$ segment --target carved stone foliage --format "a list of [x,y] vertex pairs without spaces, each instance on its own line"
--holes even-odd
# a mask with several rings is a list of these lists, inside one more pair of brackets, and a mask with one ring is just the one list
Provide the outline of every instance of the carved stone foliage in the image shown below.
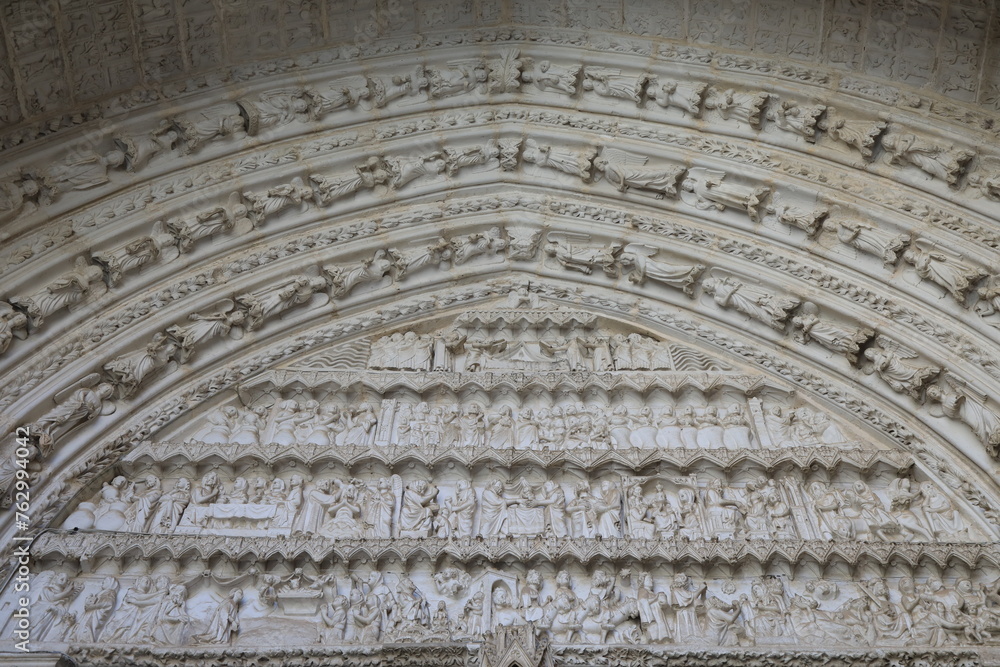
[[[509,289],[488,307],[463,312],[441,329],[414,323],[303,361],[240,389],[245,405],[225,404],[182,427],[190,443],[149,442],[81,497],[58,531],[40,537],[38,594],[48,610],[44,641],[98,651],[101,645],[206,650],[216,647],[413,645],[423,642],[481,643],[532,624],[531,636],[555,647],[607,646],[800,650],[802,632],[823,630],[810,646],[838,651],[859,644],[907,650],[991,646],[996,575],[981,514],[911,459],[860,438],[837,418],[686,344],[649,336],[581,310],[551,307],[551,289]],[[559,270],[637,276],[635,283],[668,278],[655,253],[587,241],[587,252],[548,256]],[[301,285],[310,301],[328,282],[307,274],[290,276],[207,312],[205,319],[258,309],[275,317],[306,302],[272,296]],[[506,252],[507,232],[487,230],[426,242],[429,262],[486,260]],[[153,553],[177,555],[168,573],[133,567],[77,570],[75,559],[121,558],[127,549],[136,563],[154,563]],[[954,614],[939,626],[868,621],[879,615],[898,619],[915,599],[930,620],[940,604],[952,604]],[[408,248],[391,265],[415,273],[429,265]],[[141,360],[153,373],[167,353],[159,339]],[[838,338],[812,323],[812,341],[836,347]],[[326,371],[320,358],[346,358],[344,370]]]

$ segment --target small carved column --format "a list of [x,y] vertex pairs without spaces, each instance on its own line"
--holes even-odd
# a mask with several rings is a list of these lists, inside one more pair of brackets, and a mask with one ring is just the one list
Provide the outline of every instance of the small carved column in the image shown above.
[[772,449],[774,446],[765,422],[763,413],[762,404],[759,398],[753,397],[748,400],[750,411],[755,428],[758,442],[763,449]]

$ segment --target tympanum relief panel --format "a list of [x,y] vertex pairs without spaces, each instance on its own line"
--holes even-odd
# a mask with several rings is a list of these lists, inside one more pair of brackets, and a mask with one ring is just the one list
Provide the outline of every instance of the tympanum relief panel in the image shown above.
[[[975,567],[990,532],[976,512],[901,451],[877,442],[824,409],[701,349],[569,308],[543,308],[533,292],[516,289],[492,308],[465,311],[444,327],[432,322],[349,342],[294,361],[239,388],[239,399],[220,404],[144,443],[69,511],[38,548],[45,567],[35,578],[42,636],[51,643],[186,646],[372,645],[388,642],[475,642],[518,626],[556,645],[587,644],[797,648],[869,645],[938,647],[989,643],[1000,619],[995,566]],[[81,564],[101,551],[114,556],[95,571]],[[186,555],[157,565],[146,559],[158,550]],[[130,547],[148,555],[131,563],[123,556]],[[885,559],[891,553],[907,554],[905,564]]]

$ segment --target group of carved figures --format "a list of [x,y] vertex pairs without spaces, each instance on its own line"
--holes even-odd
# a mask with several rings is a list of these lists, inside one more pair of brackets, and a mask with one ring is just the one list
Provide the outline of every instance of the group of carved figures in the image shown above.
[[469,372],[499,369],[521,369],[533,363],[545,370],[555,369],[577,371],[673,370],[674,363],[670,346],[638,333],[585,337],[571,336],[526,343],[510,343],[503,339],[473,339],[456,331],[422,335],[410,331],[381,337],[372,341],[368,364],[370,370],[459,371],[458,357],[462,358],[461,368]]
[[[243,328],[253,330],[266,319],[307,301],[330,283],[323,277],[296,276],[277,287],[239,296],[229,310],[207,315],[194,314],[190,325],[176,325],[154,335],[147,347],[121,356],[104,365],[105,376],[90,375],[52,409],[33,423],[34,430],[48,439],[45,447],[77,425],[114,411],[113,393],[122,399],[135,393],[145,378],[171,362],[184,363],[201,344]],[[376,340],[369,365],[413,370],[455,368],[457,354],[466,371],[531,367],[567,370],[652,370],[670,367],[670,347],[639,334],[573,337],[537,342],[538,351],[522,342],[509,346],[505,340],[471,340],[454,332],[426,338],[411,332]],[[844,327],[820,318],[808,302],[791,321],[803,341],[813,341],[847,356],[868,373],[874,373],[896,391],[937,404],[942,415],[966,423],[994,456],[1000,449],[1000,416],[981,395],[969,388],[958,376],[919,362],[917,353],[869,329]],[[371,406],[361,406],[346,413],[326,406],[306,416],[293,404],[285,403],[285,434],[274,442],[300,442],[305,431],[316,431],[317,445],[333,441],[334,436],[352,444],[369,444],[379,418]],[[783,298],[729,277],[712,277],[703,286],[719,304],[780,329],[799,303],[797,299]],[[250,443],[259,441],[263,415],[230,414],[216,418],[220,425],[216,439]],[[506,441],[508,415],[489,427],[498,432],[489,441]],[[432,414],[431,421],[455,421],[450,414]],[[514,443],[525,443],[525,437],[510,435]],[[609,434],[615,431],[608,417]],[[534,418],[521,414],[522,422]]]
[[[141,135],[116,135],[106,152],[85,152],[53,165],[24,168],[0,182],[0,221],[32,212],[69,191],[88,189],[109,183],[112,171],[138,172],[159,155],[187,154],[215,141],[241,138],[295,122],[312,122],[332,112],[359,107],[382,108],[401,98],[419,96],[436,99],[478,92],[513,92],[526,83],[541,91],[573,96],[579,90],[609,99],[620,99],[641,107],[648,102],[698,118],[706,109],[722,119],[761,129],[765,120],[778,130],[816,142],[818,131],[872,159],[879,144],[892,165],[910,165],[956,188],[974,154],[971,150],[937,144],[882,120],[849,118],[823,105],[812,105],[766,93],[713,86],[702,82],[677,80],[647,73],[624,73],[617,69],[591,65],[560,65],[546,59],[536,62],[503,52],[494,58],[481,58],[443,68],[419,65],[386,77],[370,76],[337,82],[323,89],[308,87],[279,89],[163,119],[156,129]],[[444,153],[421,159],[420,171],[439,173],[461,163],[461,158]],[[992,184],[995,177],[977,175],[976,184],[988,196],[996,196]]]
[[[502,406],[487,410],[477,403],[459,404],[404,403],[394,399],[384,399],[379,406],[368,402],[352,407],[311,400],[284,399],[271,408],[246,408],[227,405],[206,414],[204,427],[190,440],[211,445],[256,445],[269,442],[276,445],[438,447],[488,447],[496,449],[538,450],[656,448],[698,450],[775,448],[847,444],[847,438],[826,414],[807,407],[785,408],[773,406],[761,411],[755,426],[742,405],[733,403],[723,407],[666,406],[658,407],[595,406],[578,403],[539,408]],[[768,436],[763,439],[755,432],[763,428]]]
[[521,536],[584,539],[702,539],[912,541],[928,542],[969,538],[970,525],[947,496],[933,483],[899,477],[876,493],[865,481],[842,482],[806,481],[789,476],[777,480],[760,477],[740,485],[724,485],[721,479],[679,475],[671,478],[625,477],[531,483],[522,478],[506,482],[497,477],[475,485],[466,480],[444,483],[418,478],[405,483],[398,474],[373,480],[321,478],[307,485],[301,475],[273,479],[237,477],[228,485],[213,471],[194,484],[187,478],[176,479],[168,491],[158,477],[151,474],[131,483],[122,475],[105,484],[95,502],[82,502],[64,524],[68,528],[155,533],[236,531],[241,534],[313,535],[341,539],[516,537]]
[[124,594],[120,597],[120,583],[114,576],[105,577],[96,588],[84,596],[82,607],[75,611],[70,608],[84,590],[85,583],[71,580],[65,573],[48,572],[36,578],[35,583],[41,587],[37,594],[36,623],[33,629],[38,640],[92,643],[180,645],[192,640],[211,642],[210,636],[189,637],[187,629],[192,620],[187,611],[188,593],[186,586],[175,583],[167,576],[142,576],[136,579]]
[[[1000,591],[996,582],[987,585],[964,577],[948,583],[934,575],[919,581],[907,575],[894,580],[872,578],[846,584],[858,592],[843,601],[839,582],[810,578],[796,592],[781,576],[769,575],[714,586],[681,572],[668,576],[622,569],[616,575],[600,568],[590,576],[589,585],[562,569],[550,580],[534,569],[511,581],[486,578],[469,587],[468,574],[452,567],[462,579],[457,587],[437,587],[446,597],[434,600],[405,573],[352,575],[343,584],[333,575],[313,576],[298,569],[287,575],[255,574],[255,589],[228,587],[212,593],[212,605],[195,617],[189,588],[164,576],[138,576],[120,597],[121,582],[111,575],[100,581],[47,572],[36,577],[35,637],[39,640],[85,643],[176,645],[195,644],[231,644],[241,632],[241,616],[255,618],[282,617],[282,601],[293,596],[312,599],[312,610],[304,621],[316,627],[316,643],[372,645],[383,642],[444,641],[478,641],[485,633],[507,627],[528,626],[556,644],[651,644],[745,646],[783,644],[874,646],[927,646],[993,644],[1000,633]],[[80,606],[78,600],[85,589],[93,589]]]
[[[169,259],[192,249],[197,241],[226,232],[246,233],[267,217],[310,200],[323,205],[364,188],[387,183],[397,188],[422,175],[454,171],[441,156],[452,155],[456,168],[485,163],[501,153],[495,144],[445,151],[417,159],[371,157],[351,173],[331,176],[311,175],[312,187],[297,179],[262,193],[233,193],[225,203],[207,208],[188,219],[155,224],[152,234],[94,254],[92,262],[80,257],[74,269],[31,294],[14,296],[0,306],[0,353],[12,340],[40,327],[46,317],[93,297],[118,284],[124,275],[160,258]],[[882,230],[851,220],[825,220],[828,210],[807,211],[784,203],[763,207],[769,188],[730,183],[725,172],[698,167],[685,170],[682,166],[653,169],[642,166],[648,160],[611,147],[584,156],[577,150],[539,144],[529,138],[524,147],[524,161],[590,179],[592,169],[601,173],[620,190],[652,190],[660,196],[675,196],[700,209],[741,210],[755,220],[766,214],[814,235],[820,228],[834,230],[841,241],[893,265],[900,255],[923,278],[942,287],[964,305],[968,291],[987,275],[984,268],[966,263],[945,250],[898,233]],[[545,251],[568,269],[590,273],[595,267],[627,275],[634,283],[659,282],[691,294],[693,285],[705,268],[701,265],[674,265],[650,258],[658,251],[642,244],[593,249],[562,239],[551,239]],[[385,277],[391,270],[396,278],[426,265],[460,264],[484,252],[506,250],[507,243],[496,229],[451,240],[438,239],[424,249],[413,252],[387,250],[356,267],[339,267],[328,274],[333,297],[346,295],[356,284]],[[301,303],[303,285],[295,285],[289,295],[275,289],[255,299],[258,313],[245,317],[251,329],[292,303]],[[979,289],[980,309],[984,313],[1000,300],[998,288],[992,283]],[[769,311],[764,317],[746,313],[773,326],[787,315]],[[511,246],[511,258],[527,259],[524,249]],[[309,295],[327,285],[311,285]],[[752,297],[753,289],[744,285],[744,293]],[[519,143],[511,154],[516,161]]]
[[883,491],[888,503],[861,480],[842,485],[820,481],[804,482],[789,476],[778,480],[760,477],[740,488],[727,487],[715,478],[702,487],[693,480],[681,478],[674,481],[685,484],[673,495],[664,491],[663,482],[645,483],[646,489],[652,486],[654,492],[648,495],[638,483],[627,487],[625,503],[627,533],[636,538],[739,539],[791,539],[928,542],[969,538],[970,527],[949,498],[932,482],[917,483],[906,477],[895,478]]

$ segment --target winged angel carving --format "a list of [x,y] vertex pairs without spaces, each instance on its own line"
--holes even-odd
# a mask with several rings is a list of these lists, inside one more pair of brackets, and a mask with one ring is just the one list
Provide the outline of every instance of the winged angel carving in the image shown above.
[[783,331],[786,321],[790,314],[800,303],[799,298],[780,296],[768,291],[757,285],[745,283],[722,271],[715,269],[710,277],[703,282],[702,286],[706,293],[712,295],[716,304],[725,309],[733,309],[778,331]]
[[987,397],[984,393],[973,388],[969,383],[949,373],[942,378],[937,384],[927,387],[926,394],[928,398],[939,404],[939,409],[944,416],[962,421],[972,429],[987,448],[992,456],[1000,458],[1000,416],[986,405]]
[[687,296],[692,296],[694,283],[705,269],[703,264],[687,265],[675,265],[651,259],[658,253],[658,249],[640,244],[628,244],[618,258],[618,262],[625,271],[629,271],[629,281],[638,284],[642,284],[649,280],[674,288],[682,290]]
[[681,184],[681,198],[690,205],[702,210],[713,209],[723,211],[727,208],[734,208],[746,212],[753,221],[759,221],[759,208],[770,192],[770,188],[733,185],[724,181],[727,176],[726,172],[698,167],[689,170],[687,176]]
[[941,368],[932,366],[918,366],[906,360],[918,358],[916,352],[880,334],[876,339],[876,345],[865,350],[864,357],[868,362],[861,369],[867,374],[876,374],[897,392],[907,394],[914,398],[918,398],[920,390],[929,381],[939,374]]
[[987,274],[980,268],[964,264],[956,257],[925,241],[918,239],[903,254],[904,261],[913,265],[915,270],[920,277],[933,282],[944,288],[959,302],[964,304],[968,290]]

